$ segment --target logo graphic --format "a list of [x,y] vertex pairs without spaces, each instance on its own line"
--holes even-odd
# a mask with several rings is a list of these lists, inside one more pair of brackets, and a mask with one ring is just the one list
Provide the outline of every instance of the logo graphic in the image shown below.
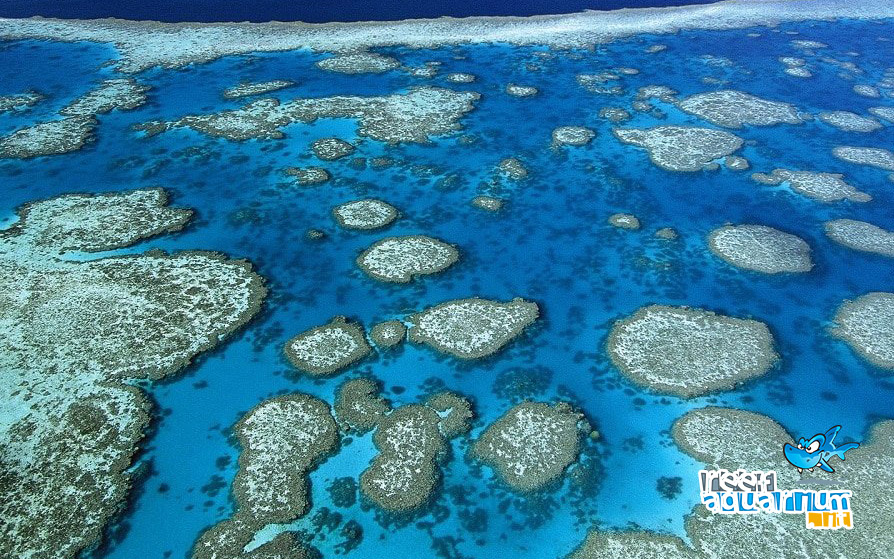
[[834,440],[842,426],[838,425],[828,430],[825,434],[816,434],[811,439],[800,438],[796,447],[788,443],[784,444],[783,449],[786,460],[798,469],[799,473],[805,470],[813,471],[814,467],[818,466],[826,472],[834,472],[833,468],[826,461],[834,455],[844,461],[846,451],[859,447],[859,443],[846,443],[836,448]]
[[[713,514],[804,514],[806,529],[853,529],[852,491],[843,489],[816,490],[812,489],[779,489],[775,471],[749,471],[741,469],[733,471],[721,469],[717,470],[700,470],[699,477],[702,504]],[[809,439],[800,438],[796,446],[785,444],[782,449],[786,460],[801,472],[805,470],[811,471],[818,466],[824,471],[835,472],[827,462],[833,455],[843,460],[845,452],[858,447],[859,443],[847,443],[835,447],[834,440],[842,426],[835,426],[824,433],[816,435]]]

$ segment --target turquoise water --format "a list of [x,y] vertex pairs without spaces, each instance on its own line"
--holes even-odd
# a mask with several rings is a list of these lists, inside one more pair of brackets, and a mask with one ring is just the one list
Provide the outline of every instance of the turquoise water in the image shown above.
[[[572,549],[595,523],[607,528],[639,527],[682,535],[683,517],[699,499],[695,472],[702,466],[675,448],[667,430],[686,410],[710,404],[735,406],[770,415],[799,437],[842,424],[845,436],[860,440],[870,423],[894,416],[894,384],[825,331],[840,301],[874,290],[894,291],[894,260],[841,248],[822,235],[823,221],[848,216],[894,230],[894,185],[882,170],[851,165],[830,157],[834,145],[892,146],[894,126],[868,134],[845,133],[817,121],[736,131],[749,141],[743,151],[753,170],[672,174],[651,165],[645,152],[617,142],[597,111],[604,106],[627,106],[641,85],[666,84],[684,95],[725,87],[795,104],[804,112],[865,109],[893,102],[859,97],[850,90],[854,83],[876,83],[894,62],[894,44],[875,40],[890,33],[892,24],[843,22],[636,38],[543,59],[539,49],[495,45],[423,50],[384,49],[408,65],[442,61],[441,76],[424,81],[399,72],[348,77],[315,69],[320,55],[300,52],[239,56],[178,70],[152,70],[136,77],[151,86],[150,102],[137,110],[100,116],[97,142],[74,154],[25,161],[0,161],[0,226],[10,223],[17,205],[66,192],[103,192],[159,185],[169,189],[173,203],[198,210],[193,225],[180,234],[145,242],[130,250],[203,248],[250,259],[269,283],[270,295],[263,311],[248,327],[174,379],[147,388],[156,403],[156,419],[138,459],[139,479],[126,510],[91,557],[149,559],[186,556],[199,531],[232,513],[229,489],[239,455],[229,429],[250,407],[275,394],[302,390],[329,400],[341,381],[368,372],[383,381],[388,399],[403,405],[443,386],[472,397],[478,416],[471,437],[454,441],[439,495],[430,509],[409,520],[387,519],[361,502],[346,506],[328,490],[336,478],[357,478],[374,454],[370,436],[357,437],[310,475],[314,508],[296,524],[327,557],[350,550],[350,557],[560,557]],[[383,95],[426,83],[484,94],[460,132],[425,145],[390,146],[357,137],[354,120],[328,120],[286,127],[286,139],[235,143],[183,129],[145,139],[130,130],[131,124],[238,107],[219,93],[237,82],[289,78],[299,85],[271,94],[282,99],[342,94]],[[687,401],[651,393],[627,382],[605,357],[604,342],[612,321],[648,303],[685,304],[766,321],[777,339],[782,364],[771,373],[734,391]],[[375,357],[332,379],[314,381],[294,373],[280,352],[286,339],[342,313],[369,325],[449,299],[474,295],[503,300],[520,295],[540,303],[542,319],[502,353],[480,362],[459,362],[414,345]],[[492,472],[465,459],[468,441],[514,403],[501,387],[513,374],[540,380],[522,398],[571,400],[586,413],[603,438],[584,447],[584,478],[532,497],[515,496],[494,480]],[[1,95],[37,88],[50,98],[27,112],[0,115],[0,134],[46,118],[115,71],[102,64],[116,55],[106,46],[28,41],[0,45]],[[772,277],[733,269],[707,252],[705,236],[725,222],[766,224],[797,234],[813,246],[816,268],[806,275]],[[366,277],[354,266],[355,255],[380,237],[426,233],[458,245],[462,260],[444,273],[405,285],[383,285]],[[873,202],[821,204],[779,187],[763,186],[747,178],[751,171],[768,172],[777,167],[844,173],[850,183],[873,196]],[[358,157],[393,156],[400,164],[385,170],[353,168],[347,158],[326,165],[337,179],[315,188],[296,187],[281,172],[282,167],[317,164],[307,148],[313,140],[333,135],[357,144]],[[383,233],[339,231],[330,215],[332,206],[361,197],[378,197],[398,207],[405,216]],[[788,42],[800,38],[828,43],[822,54],[854,62],[865,72],[854,81],[841,78],[837,66],[810,56],[811,80],[785,76],[778,56],[802,56]],[[575,76],[621,66],[641,70],[619,81],[626,93],[615,97],[590,93],[575,83]],[[589,125],[598,135],[586,148],[550,149],[551,129],[561,125]],[[667,118],[638,113],[623,126],[639,127],[665,123],[711,125],[659,103]],[[495,164],[509,155],[521,158],[532,173],[518,184],[495,180]],[[499,215],[476,210],[468,202],[480,191],[504,196],[509,203]],[[606,224],[607,216],[620,211],[635,213],[643,223],[641,231],[620,231]],[[537,86],[539,96],[519,99],[502,93],[507,82]],[[659,477],[682,477],[681,493],[668,499],[657,489]],[[339,531],[352,519],[363,527],[362,541],[348,541]],[[448,72],[472,72],[478,81],[461,85],[445,81]],[[670,226],[681,235],[673,243],[654,238],[655,230]],[[304,239],[309,227],[328,232],[323,242]],[[643,54],[646,45],[668,44],[665,53]],[[479,139],[472,147],[457,141],[462,133]],[[726,81],[723,86],[702,83],[705,76]]]

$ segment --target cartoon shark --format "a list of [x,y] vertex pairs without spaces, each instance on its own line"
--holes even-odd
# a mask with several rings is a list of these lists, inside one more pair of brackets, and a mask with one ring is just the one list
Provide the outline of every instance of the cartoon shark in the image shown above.
[[859,443],[846,443],[836,448],[834,440],[842,426],[838,425],[828,430],[825,434],[817,434],[810,439],[800,438],[796,447],[787,443],[782,446],[786,460],[797,468],[800,474],[805,468],[811,471],[818,465],[825,472],[834,472],[834,469],[826,462],[830,457],[837,456],[844,461],[846,451],[859,447]]

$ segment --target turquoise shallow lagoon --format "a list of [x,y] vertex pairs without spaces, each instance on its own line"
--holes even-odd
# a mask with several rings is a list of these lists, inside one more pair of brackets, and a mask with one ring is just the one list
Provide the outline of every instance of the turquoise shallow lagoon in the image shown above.
[[[96,141],[75,153],[27,160],[0,160],[0,226],[12,224],[18,205],[69,192],[99,193],[153,186],[168,189],[173,205],[195,208],[197,216],[186,230],[121,251],[208,249],[251,260],[271,290],[261,314],[219,348],[202,356],[181,375],[145,387],[155,402],[155,420],[137,460],[135,490],[101,546],[84,556],[121,559],[185,558],[201,530],[233,513],[229,490],[239,453],[229,429],[246,411],[270,396],[302,390],[331,402],[340,382],[367,372],[381,380],[392,403],[412,403],[444,386],[472,398],[477,415],[471,435],[454,440],[433,505],[407,521],[387,518],[360,499],[347,507],[329,491],[336,478],[357,478],[375,453],[370,435],[356,437],[310,474],[313,508],[293,527],[306,532],[325,557],[562,557],[580,543],[590,527],[639,528],[683,536],[683,518],[699,500],[696,473],[703,465],[677,450],[668,433],[673,422],[688,410],[714,403],[768,414],[795,435],[808,436],[840,423],[849,437],[859,441],[871,423],[894,416],[894,382],[827,331],[839,303],[871,291],[894,291],[894,260],[838,246],[823,234],[823,222],[845,216],[894,230],[894,185],[886,171],[833,159],[831,149],[842,144],[890,148],[894,140],[891,123],[871,133],[844,132],[819,121],[734,130],[748,141],[740,153],[752,163],[749,171],[666,172],[650,162],[646,151],[618,142],[600,108],[625,107],[632,115],[625,128],[673,124],[715,126],[659,101],[663,117],[630,109],[638,88],[659,83],[684,95],[730,88],[794,105],[807,114],[841,109],[865,115],[870,107],[894,105],[890,89],[878,100],[854,94],[853,85],[878,83],[894,62],[891,22],[840,22],[632,37],[586,50],[559,51],[496,44],[429,49],[380,49],[410,67],[440,61],[439,75],[423,80],[398,69],[380,74],[345,75],[322,71],[313,64],[327,55],[301,51],[224,57],[208,64],[142,72],[135,79],[151,87],[148,103],[134,110],[100,115]],[[694,306],[765,322],[776,337],[780,363],[769,373],[734,390],[687,400],[654,393],[628,382],[606,357],[605,340],[613,322],[650,303]],[[237,108],[246,101],[224,100],[220,92],[242,81],[293,80],[297,85],[267,95],[281,99],[338,95],[386,95],[424,84],[480,92],[476,108],[461,120],[462,130],[427,144],[388,145],[358,136],[356,120],[332,119],[286,126],[284,139],[234,142],[182,128],[147,138],[131,129],[132,124]],[[540,304],[542,318],[503,351],[482,361],[462,362],[415,344],[383,352],[330,379],[314,380],[295,371],[281,353],[286,339],[341,314],[369,325],[451,299],[475,296],[503,300],[522,296]],[[572,401],[601,433],[599,440],[585,442],[580,476],[532,496],[514,495],[489,469],[467,459],[468,443],[520,398]],[[27,111],[0,114],[0,135],[48,118],[101,80],[116,76],[112,46],[19,40],[0,44],[0,96],[36,89],[48,98]],[[799,235],[812,246],[815,266],[808,274],[770,276],[734,268],[708,252],[706,235],[726,223],[760,223]],[[354,258],[378,238],[424,233],[457,245],[461,260],[447,271],[405,284],[380,284],[357,270]],[[873,201],[823,204],[785,188],[759,184],[748,177],[780,167],[840,173]],[[332,206],[363,197],[377,197],[399,208],[403,217],[384,232],[342,231],[331,217]],[[308,147],[316,139],[333,136],[356,144],[354,156],[324,164],[335,180],[315,187],[297,186],[281,169],[319,164]],[[615,94],[594,93],[579,85],[575,77],[621,67],[639,70],[610,83],[621,87]],[[591,127],[597,137],[584,147],[552,148],[551,131],[565,124]],[[518,157],[530,171],[528,178],[513,183],[493,171],[505,157]],[[787,76],[778,57],[804,57],[814,77]],[[481,212],[469,202],[481,192],[507,200],[500,213]],[[635,213],[643,228],[626,232],[608,224],[610,214]],[[397,162],[386,170],[352,164],[351,159],[388,156]],[[508,83],[536,86],[540,94],[520,99],[503,92]],[[801,38],[829,45],[807,56],[790,43]],[[500,387],[521,375],[533,381],[513,397]],[[471,72],[477,81],[461,85],[445,79],[450,72]],[[362,539],[345,537],[342,527],[351,520],[361,524]],[[661,478],[680,478],[679,492],[659,492]],[[676,241],[654,237],[663,226],[679,232]],[[861,72],[845,72],[835,61],[853,62]],[[304,237],[311,228],[327,233],[321,241]],[[655,43],[668,46],[662,53],[645,52]]]

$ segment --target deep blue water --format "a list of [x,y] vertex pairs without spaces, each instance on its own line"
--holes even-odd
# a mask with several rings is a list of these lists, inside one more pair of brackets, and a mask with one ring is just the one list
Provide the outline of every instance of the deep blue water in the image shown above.
[[[498,45],[385,51],[411,66],[434,60],[443,62],[442,75],[426,82],[397,71],[371,76],[344,76],[315,69],[318,54],[295,52],[239,56],[178,70],[152,70],[137,77],[152,86],[150,103],[134,111],[99,116],[98,141],[75,154],[24,161],[0,161],[0,225],[9,223],[18,204],[71,191],[103,192],[158,185],[168,188],[174,204],[197,208],[197,219],[185,232],[140,244],[131,251],[203,248],[250,259],[268,280],[271,292],[264,311],[249,327],[172,380],[148,388],[157,405],[156,421],[140,460],[150,471],[139,483],[127,510],[94,557],[122,559],[183,558],[201,530],[232,513],[228,490],[239,458],[228,431],[243,413],[268,396],[293,391],[311,392],[331,402],[338,383],[366,371],[382,380],[390,400],[403,405],[441,384],[473,397],[478,415],[471,439],[513,404],[497,387],[512,371],[525,370],[544,387],[523,395],[537,399],[570,398],[604,435],[583,450],[593,475],[583,487],[569,483],[537,497],[519,498],[494,481],[492,472],[465,460],[467,437],[455,441],[435,506],[405,527],[386,526],[361,504],[337,508],[327,489],[337,477],[358,477],[374,453],[370,435],[359,437],[311,474],[314,508],[296,526],[319,534],[314,542],[328,558],[339,552],[339,530],[315,527],[324,507],[362,525],[365,536],[350,557],[561,557],[580,542],[590,526],[639,527],[682,535],[683,517],[699,499],[695,473],[701,466],[674,447],[667,430],[687,410],[709,404],[736,406],[769,415],[800,436],[837,424],[858,441],[872,422],[894,416],[894,384],[825,331],[840,301],[874,290],[894,291],[894,260],[838,247],[821,233],[824,220],[854,216],[894,230],[894,185],[881,170],[847,164],[829,156],[833,145],[892,146],[894,126],[868,134],[847,134],[819,122],[740,130],[752,170],[671,174],[652,165],[644,151],[618,144],[597,111],[604,106],[629,106],[638,86],[663,83],[686,95],[721,87],[701,82],[705,76],[729,81],[725,86],[796,104],[805,112],[842,109],[863,113],[871,106],[894,104],[857,96],[835,66],[810,57],[813,79],[787,77],[776,57],[797,54],[788,41],[806,37],[832,45],[824,54],[858,63],[861,83],[874,83],[894,61],[894,44],[875,40],[891,33],[891,23],[842,23],[631,38],[595,49],[538,57],[539,48]],[[356,136],[356,123],[346,119],[288,126],[285,140],[234,143],[183,130],[143,139],[130,130],[130,124],[239,106],[219,94],[241,80],[292,79],[300,85],[274,93],[278,97],[392,93],[425,83],[482,92],[478,108],[463,120],[464,132],[480,139],[470,148],[451,135],[427,145],[388,146]],[[687,401],[654,394],[628,383],[607,360],[603,345],[612,321],[648,303],[685,304],[768,322],[778,342],[782,366],[735,391]],[[331,379],[316,381],[295,374],[281,356],[282,343],[295,334],[344,313],[369,325],[443,301],[473,295],[502,299],[523,296],[539,302],[543,317],[525,336],[491,359],[464,364],[413,345],[385,354]],[[116,55],[106,46],[24,41],[0,47],[0,95],[37,88],[51,98],[26,113],[0,115],[0,134],[47,117],[114,71],[102,63]],[[727,222],[757,222],[795,233],[811,243],[817,267],[808,274],[774,277],[734,269],[713,257],[706,249],[707,232]],[[458,245],[463,258],[446,273],[406,285],[382,285],[357,272],[355,254],[385,235],[426,233]],[[747,178],[751,171],[769,171],[777,166],[839,173],[875,199],[869,203],[821,204],[781,188],[760,185]],[[401,163],[387,170],[354,169],[346,159],[327,164],[337,180],[312,189],[293,186],[279,171],[287,166],[315,163],[307,148],[314,139],[334,135],[355,143],[360,157],[390,156]],[[384,233],[341,232],[329,216],[333,205],[371,195],[398,206],[405,217]],[[505,156],[519,156],[532,171],[528,181],[497,187],[510,203],[497,215],[473,209],[468,201],[492,181],[492,168]],[[619,66],[639,68],[641,74],[623,77],[624,95],[602,96],[586,92],[573,78]],[[591,126],[599,135],[588,147],[550,150],[551,129],[566,124]],[[680,123],[709,125],[663,104],[666,120],[637,112],[628,126]],[[618,210],[637,214],[645,226],[638,232],[616,231],[605,219]],[[662,476],[682,476],[682,492],[672,500],[661,497],[655,484]],[[539,87],[541,94],[527,100],[502,93],[508,81]],[[452,85],[443,76],[452,71],[473,72],[477,83]],[[673,226],[681,236],[675,243],[657,240],[654,231]],[[307,228],[323,228],[329,237],[320,243],[304,240]],[[664,54],[642,54],[654,42],[669,45]]]
[[0,5],[0,17],[28,17],[35,16],[84,19],[113,17],[135,20],[151,20],[172,22],[273,21],[333,22],[338,21],[374,21],[420,18],[483,16],[523,16],[579,12],[585,10],[604,10],[711,3],[717,0],[562,0],[558,1],[528,0],[509,2],[502,0],[484,0],[473,2],[446,2],[442,0],[389,0],[382,2],[369,2],[362,0],[342,0],[335,2],[284,1],[280,0],[193,0],[126,0],[108,1],[86,0],[46,0],[40,1],[18,0],[4,0]]

